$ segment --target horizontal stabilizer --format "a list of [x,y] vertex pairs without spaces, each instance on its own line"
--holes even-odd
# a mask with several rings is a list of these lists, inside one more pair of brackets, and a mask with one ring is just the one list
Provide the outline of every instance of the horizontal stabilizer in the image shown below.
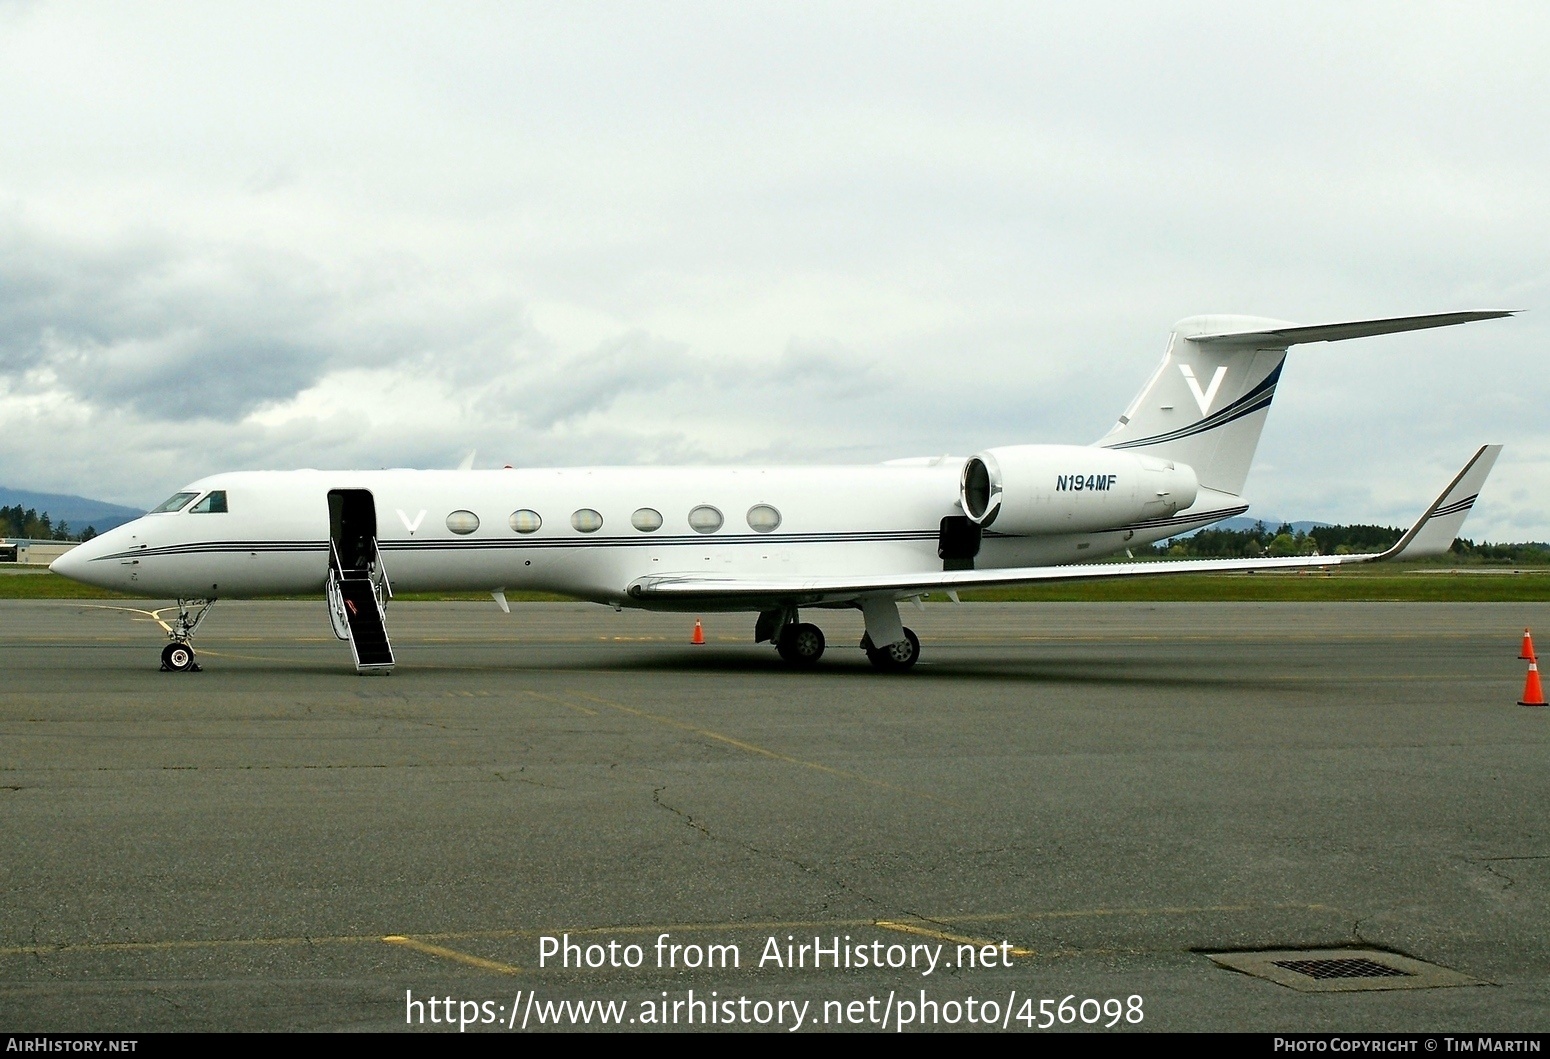
[[1450,547],[1502,448],[1498,444],[1481,447],[1414,525],[1387,551],[1380,553],[1269,558],[1175,560],[1078,564],[1040,567],[889,574],[760,579],[708,576],[698,573],[651,575],[632,582],[626,591],[635,599],[747,603],[762,606],[768,602],[802,605],[851,602],[871,595],[904,598],[926,592],[1138,576],[1307,569],[1442,554]]
[[1512,316],[1518,311],[1477,311],[1449,313],[1340,323],[1285,327],[1261,330],[1217,333],[1188,337],[1190,341],[1203,344],[1261,344],[1266,346],[1283,347],[1294,344],[1335,341],[1403,332]]

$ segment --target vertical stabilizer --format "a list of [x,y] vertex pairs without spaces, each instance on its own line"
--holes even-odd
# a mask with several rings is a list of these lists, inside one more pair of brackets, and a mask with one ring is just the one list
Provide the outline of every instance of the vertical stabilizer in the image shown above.
[[1306,325],[1246,316],[1196,316],[1176,323],[1164,361],[1112,430],[1096,444],[1102,447],[1133,450],[1189,464],[1196,472],[1200,487],[1240,496],[1290,344],[1329,342],[1442,327],[1512,316],[1515,310],[1484,310]]
[[1230,331],[1264,332],[1289,325],[1276,321],[1250,317],[1198,316],[1176,324],[1163,362],[1111,431],[1096,444],[1103,447],[1133,450],[1191,465],[1202,487],[1241,496],[1286,356],[1287,345],[1266,334],[1268,341],[1237,344],[1195,342],[1195,338]]

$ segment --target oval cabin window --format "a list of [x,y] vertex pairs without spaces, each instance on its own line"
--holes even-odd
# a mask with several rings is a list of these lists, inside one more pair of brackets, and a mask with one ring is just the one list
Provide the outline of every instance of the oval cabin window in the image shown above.
[[480,527],[480,521],[477,515],[467,510],[457,510],[448,515],[446,521],[447,528],[455,534],[466,535],[474,532]]
[[701,505],[695,507],[689,512],[688,521],[691,528],[700,533],[707,534],[717,531],[723,524],[723,514],[716,508],[709,505]]
[[580,509],[573,513],[571,520],[572,527],[579,532],[586,533],[596,532],[603,525],[603,519],[600,513],[592,509]]
[[537,531],[542,526],[542,520],[537,512],[527,509],[520,509],[512,513],[509,518],[510,527],[515,532],[521,534],[529,534]]
[[780,512],[772,506],[767,504],[759,504],[749,509],[747,516],[747,522],[750,528],[759,533],[770,533],[780,526],[782,519]]
[[638,509],[632,514],[631,523],[636,530],[643,532],[654,532],[663,525],[663,516],[657,510],[647,507]]

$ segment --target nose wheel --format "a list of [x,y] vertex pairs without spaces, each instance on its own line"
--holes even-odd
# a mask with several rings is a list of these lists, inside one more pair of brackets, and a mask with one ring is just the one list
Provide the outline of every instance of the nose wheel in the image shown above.
[[164,649],[161,656],[161,667],[163,671],[180,672],[198,672],[202,670],[195,660],[195,654],[190,644],[185,642],[174,642],[168,644]]

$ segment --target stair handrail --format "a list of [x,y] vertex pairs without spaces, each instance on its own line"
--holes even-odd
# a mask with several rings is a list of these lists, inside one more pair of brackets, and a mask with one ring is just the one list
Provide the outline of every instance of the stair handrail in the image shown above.
[[374,580],[374,585],[379,589],[379,605],[384,605],[393,598],[393,592],[378,543],[377,538],[373,537],[371,541],[373,560],[373,568],[378,576]]

